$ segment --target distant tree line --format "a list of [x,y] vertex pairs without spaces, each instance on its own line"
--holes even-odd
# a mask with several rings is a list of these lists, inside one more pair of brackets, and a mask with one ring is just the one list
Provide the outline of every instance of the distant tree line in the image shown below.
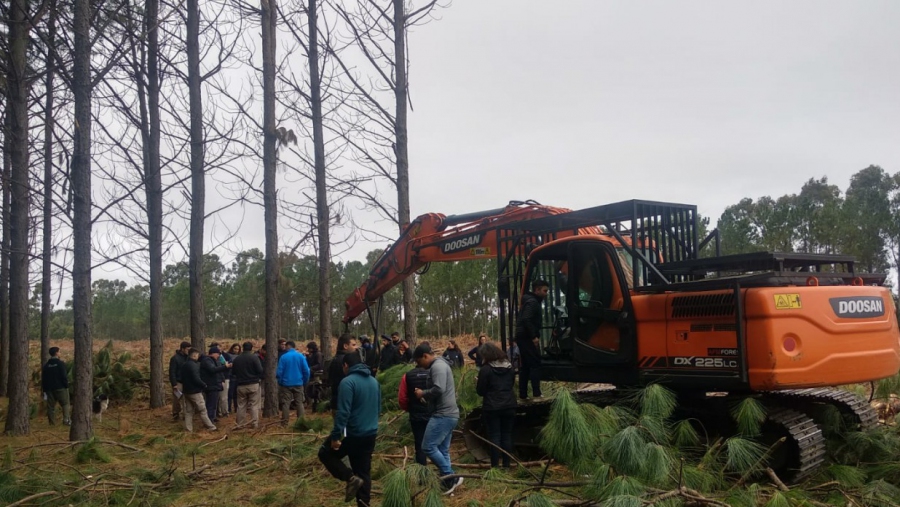
[[[427,336],[454,335],[495,330],[496,271],[492,260],[449,264],[434,264],[427,275],[417,279],[418,311],[418,333]],[[202,281],[205,301],[206,329],[210,339],[240,340],[263,338],[265,331],[265,256],[259,249],[240,252],[228,266],[215,253],[204,256]],[[303,341],[319,339],[318,261],[314,255],[299,256],[281,252],[279,259],[280,272],[279,287],[280,316],[279,335],[288,340]],[[147,311],[150,293],[148,285],[129,285],[121,280],[98,279],[92,283],[94,335],[101,340],[147,340],[150,324]],[[163,274],[162,303],[163,335],[169,337],[190,336],[189,273],[187,262],[166,265]],[[344,299],[366,280],[371,265],[382,252],[376,249],[368,254],[366,263],[356,261],[331,263],[329,279],[332,293],[331,326],[335,333],[343,332]],[[401,312],[402,299],[399,287],[385,296],[382,330],[402,330]],[[51,339],[70,338],[73,331],[73,313],[70,302],[52,312],[50,331]],[[35,323],[39,323],[41,287],[36,285],[31,302],[31,316]],[[363,315],[356,319],[351,329],[356,334],[372,334],[367,317]],[[33,340],[39,338],[40,325],[29,326]]]

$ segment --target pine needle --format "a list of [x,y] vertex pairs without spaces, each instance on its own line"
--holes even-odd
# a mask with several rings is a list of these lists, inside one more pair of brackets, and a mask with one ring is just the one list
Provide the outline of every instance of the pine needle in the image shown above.
[[665,443],[670,441],[669,431],[664,419],[658,417],[646,415],[642,415],[639,419],[637,424],[641,428],[648,439],[658,443]]
[[775,491],[772,496],[769,500],[765,505],[765,507],[791,507],[790,501],[785,494],[779,491]]
[[555,459],[564,463],[576,463],[584,453],[596,448],[599,438],[597,430],[589,425],[585,417],[584,413],[568,391],[563,390],[559,393],[552,406],[549,418],[539,435],[539,442],[542,448]]
[[443,498],[441,494],[439,489],[435,488],[431,488],[426,494],[424,503],[422,507],[443,507],[444,505]]
[[677,398],[674,392],[666,388],[659,384],[651,384],[637,392],[637,399],[640,409],[641,416],[653,417],[664,420],[670,417],[674,411],[677,405]]
[[683,482],[686,487],[702,492],[710,492],[721,485],[720,477],[706,469],[701,469],[694,466],[684,466],[682,473]]
[[602,450],[605,460],[613,466],[618,473],[628,475],[640,475],[646,457],[647,443],[638,427],[634,426],[628,426],[615,435],[603,445]]
[[382,498],[382,507],[411,507],[411,493],[408,479],[405,470],[399,468],[392,471],[385,476],[382,481],[383,491]]
[[741,435],[750,437],[759,435],[762,424],[766,419],[766,412],[764,407],[756,398],[747,397],[736,404],[731,411],[731,415],[738,427],[738,431]]
[[643,507],[643,502],[639,497],[630,495],[618,495],[620,496],[609,497],[603,505],[606,507]]
[[661,485],[669,479],[669,474],[674,468],[675,461],[667,449],[660,444],[647,444],[645,455],[644,465],[641,476],[654,485]]
[[726,449],[726,461],[725,466],[728,470],[739,473],[744,474],[750,471],[759,464],[766,451],[766,448],[757,443],[747,439],[739,437],[732,437],[727,440],[725,445]]
[[617,476],[606,486],[599,497],[599,499],[610,499],[619,496],[635,496],[639,497],[644,492],[646,488],[638,479],[627,476]]
[[838,482],[843,486],[853,488],[862,486],[865,482],[866,478],[866,473],[861,469],[857,467],[837,464],[832,464],[826,470],[827,474],[834,480]]
[[544,495],[540,493],[533,493],[527,496],[527,503],[528,507],[556,507],[553,501]]
[[690,420],[685,419],[677,422],[674,426],[672,432],[672,441],[678,448],[686,448],[697,447],[700,443],[700,438],[698,433]]

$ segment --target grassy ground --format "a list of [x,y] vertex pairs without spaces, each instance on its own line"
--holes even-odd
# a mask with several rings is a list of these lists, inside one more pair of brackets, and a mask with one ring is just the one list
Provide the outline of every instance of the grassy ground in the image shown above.
[[[277,418],[262,418],[260,430],[234,429],[234,415],[220,420],[218,432],[185,433],[181,422],[172,421],[170,406],[150,410],[146,388],[140,388],[130,403],[111,406],[94,428],[96,439],[91,443],[74,445],[68,442],[68,426],[49,426],[36,386],[31,395],[35,406],[29,436],[0,438],[3,463],[0,472],[0,506],[34,495],[46,493],[22,505],[125,505],[222,506],[226,505],[343,506],[343,484],[329,476],[316,458],[317,448],[331,427],[331,416],[319,414],[309,415],[303,425],[284,429]],[[412,462],[413,447],[404,412],[390,412],[384,415],[373,465],[373,505],[381,505],[382,478],[391,471]],[[445,501],[448,506],[505,505],[527,486],[475,480],[470,477],[457,494]],[[132,356],[128,363],[146,371],[150,355],[146,343],[116,342],[114,353],[129,352]],[[459,438],[452,447],[454,462],[472,462]],[[52,344],[60,347],[63,360],[72,360],[73,344],[65,341]],[[39,347],[34,343],[31,356],[34,370],[38,371]],[[563,467],[551,467],[549,475],[569,475]],[[166,340],[166,351],[174,351],[180,340]],[[459,469],[460,473],[482,475],[485,469]],[[6,412],[6,398],[0,401],[0,420]],[[461,344],[474,345],[475,337],[463,337]],[[516,480],[515,472],[503,478]],[[194,428],[202,428],[198,420]]]

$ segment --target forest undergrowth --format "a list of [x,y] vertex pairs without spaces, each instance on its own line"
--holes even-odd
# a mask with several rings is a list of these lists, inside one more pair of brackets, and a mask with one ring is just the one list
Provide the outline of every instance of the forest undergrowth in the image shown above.
[[[551,410],[545,425],[535,432],[538,455],[507,470],[491,469],[476,461],[463,443],[462,432],[457,430],[451,452],[457,473],[466,481],[453,497],[440,496],[435,468],[415,465],[412,438],[405,413],[398,409],[395,394],[405,367],[397,367],[378,376],[384,393],[384,408],[373,464],[373,504],[386,507],[479,506],[608,506],[613,507],[674,506],[864,506],[883,507],[900,505],[900,429],[891,423],[863,432],[850,429],[838,415],[820,421],[827,437],[828,461],[814,474],[797,485],[783,481],[767,463],[779,443],[764,444],[759,434],[766,409],[753,397],[735,403],[729,413],[738,433],[723,437],[691,420],[676,420],[677,400],[673,393],[656,384],[630,393],[615,404],[601,407],[576,401],[571,384],[550,384]],[[170,407],[147,410],[146,389],[129,373],[135,389],[133,400],[112,405],[101,422],[95,422],[95,437],[88,442],[68,443],[68,427],[48,425],[35,393],[31,435],[2,438],[0,446],[0,505],[29,506],[83,505],[88,506],[196,506],[253,505],[343,507],[343,484],[329,476],[315,456],[332,423],[329,414],[311,414],[285,429],[276,418],[264,418],[259,430],[235,429],[233,415],[219,424],[220,431],[185,434],[181,423],[172,421]],[[476,369],[457,372],[459,403],[465,416],[478,408],[481,400],[474,391]],[[880,382],[873,391],[865,386],[847,387],[877,399],[900,391],[900,378]],[[121,362],[121,355],[111,354],[112,363]],[[0,419],[5,413],[5,400],[0,403]]]

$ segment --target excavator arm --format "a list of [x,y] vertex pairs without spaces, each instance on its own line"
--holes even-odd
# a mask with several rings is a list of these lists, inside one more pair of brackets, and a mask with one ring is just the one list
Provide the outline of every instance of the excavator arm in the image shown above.
[[[345,304],[346,311],[342,321],[347,325],[389,290],[431,262],[448,262],[494,258],[497,254],[497,227],[521,221],[565,213],[568,209],[541,205],[530,201],[513,201],[503,208],[458,215],[447,216],[437,213],[430,213],[419,216],[406,227],[397,241],[386,250],[373,266],[367,280],[350,295]],[[592,229],[589,233],[600,233]]]

